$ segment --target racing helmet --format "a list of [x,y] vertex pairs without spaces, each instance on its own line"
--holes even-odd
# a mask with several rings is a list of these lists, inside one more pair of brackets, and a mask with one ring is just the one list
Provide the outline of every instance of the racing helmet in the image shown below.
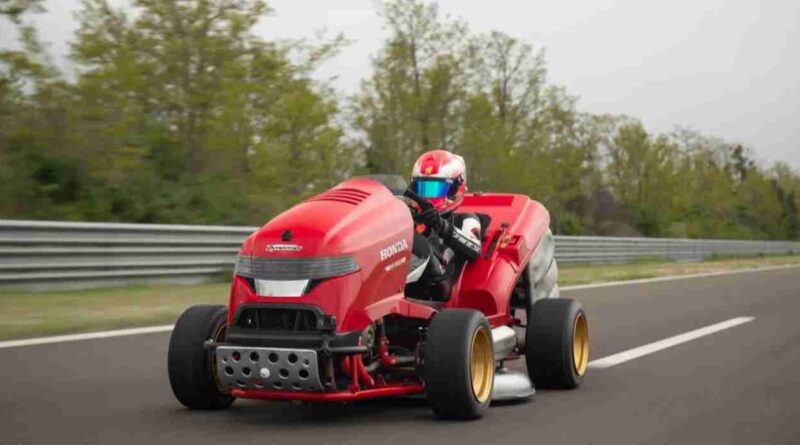
[[467,190],[466,166],[463,157],[444,150],[438,149],[423,153],[416,161],[412,170],[411,186],[413,191],[419,196],[432,204],[440,212],[447,212],[455,210],[461,203]]

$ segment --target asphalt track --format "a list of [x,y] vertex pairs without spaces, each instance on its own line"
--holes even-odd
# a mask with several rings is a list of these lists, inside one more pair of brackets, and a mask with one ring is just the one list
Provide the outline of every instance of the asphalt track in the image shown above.
[[527,443],[685,443],[800,444],[800,267],[779,270],[578,290],[564,293],[581,301],[589,314],[592,359],[605,357],[739,317],[754,317],[754,320],[605,368],[591,368],[580,390],[539,392],[531,402],[494,405],[484,419],[472,423],[436,421],[424,400],[398,399],[347,404],[299,405],[283,402],[238,401],[230,410],[215,412],[192,412],[181,407],[172,397],[165,370],[168,334],[162,333],[2,349],[0,359],[0,444],[57,443],[287,444],[390,443],[416,444]]

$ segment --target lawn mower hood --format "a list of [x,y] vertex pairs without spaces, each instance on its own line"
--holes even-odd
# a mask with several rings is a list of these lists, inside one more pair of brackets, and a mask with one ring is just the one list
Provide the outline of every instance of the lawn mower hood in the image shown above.
[[229,321],[233,325],[240,310],[252,305],[307,307],[319,315],[318,319],[333,324],[337,333],[363,329],[376,319],[390,313],[411,311],[402,296],[411,258],[413,223],[408,207],[384,185],[372,179],[360,178],[346,181],[283,212],[247,238],[239,252],[231,293]]

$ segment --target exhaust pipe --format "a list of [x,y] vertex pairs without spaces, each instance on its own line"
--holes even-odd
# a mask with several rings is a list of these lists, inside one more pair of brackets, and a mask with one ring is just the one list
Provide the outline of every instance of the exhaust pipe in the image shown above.
[[494,354],[494,360],[503,360],[513,352],[517,348],[518,342],[517,335],[513,328],[506,326],[501,326],[491,330],[492,334]]

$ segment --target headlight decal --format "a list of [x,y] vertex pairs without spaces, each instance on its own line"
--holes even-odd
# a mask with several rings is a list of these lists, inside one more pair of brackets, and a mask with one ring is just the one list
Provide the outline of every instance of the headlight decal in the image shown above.
[[236,274],[248,278],[268,280],[303,280],[322,279],[345,275],[358,271],[359,267],[354,258],[350,256],[307,258],[265,258],[239,255],[237,262]]

